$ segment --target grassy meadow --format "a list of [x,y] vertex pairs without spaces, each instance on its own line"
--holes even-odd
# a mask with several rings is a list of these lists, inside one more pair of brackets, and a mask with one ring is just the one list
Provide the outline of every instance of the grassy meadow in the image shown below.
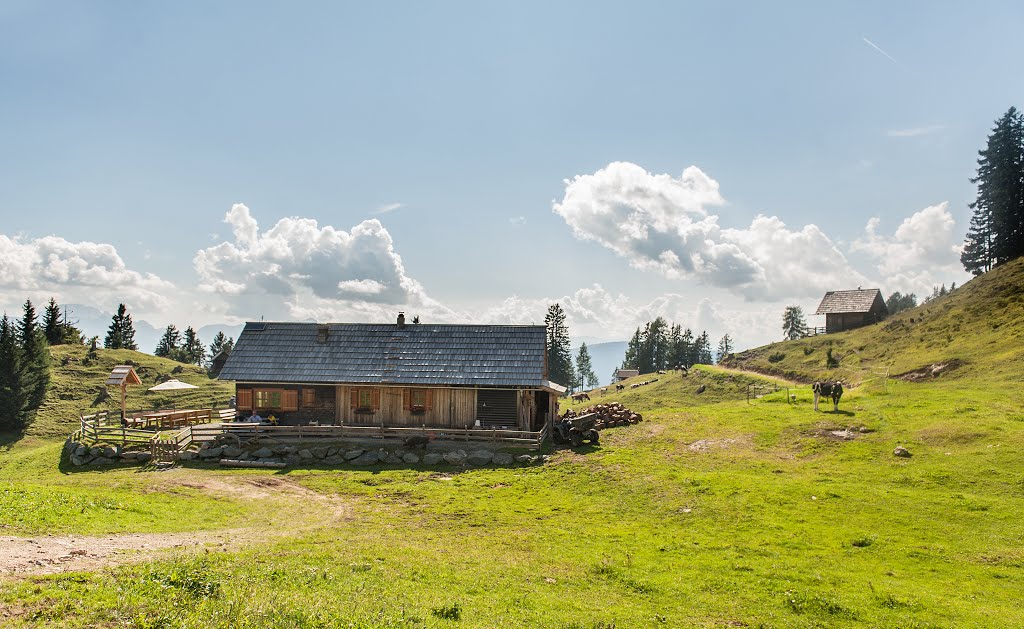
[[[656,383],[603,396],[644,414],[644,423],[603,430],[599,446],[552,450],[546,465],[510,469],[423,468],[228,470],[197,465],[164,472],[135,467],[80,471],[59,463],[58,419],[45,418],[38,432],[12,442],[0,457],[0,536],[97,535],[125,532],[196,533],[193,547],[116,562],[88,572],[7,576],[0,579],[0,624],[7,626],[132,627],[822,627],[907,627],[1024,626],[1020,597],[1024,586],[1024,395],[1019,361],[1024,302],[1007,297],[999,327],[974,335],[981,349],[960,338],[919,348],[911,334],[898,358],[865,330],[776,345],[737,356],[731,367],[771,368],[801,382],[825,374],[823,343],[832,342],[851,383],[837,413],[812,411],[809,388],[764,376],[708,367],[659,376]],[[946,318],[970,310],[962,295],[985,289],[983,276],[948,297],[874,327],[876,333],[901,320],[930,334],[955,324]],[[876,367],[890,360],[895,374],[955,358],[964,366],[920,381],[872,380]],[[747,401],[747,385],[772,382],[784,388]],[[239,544],[208,544],[203,533],[228,529]],[[893,456],[897,444],[910,449],[911,459]],[[985,349],[994,337],[1000,350]]]

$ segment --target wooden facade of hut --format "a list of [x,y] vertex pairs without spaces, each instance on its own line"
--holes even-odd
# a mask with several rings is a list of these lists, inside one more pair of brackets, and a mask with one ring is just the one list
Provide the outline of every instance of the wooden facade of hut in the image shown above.
[[271,413],[286,422],[396,427],[467,428],[506,428],[537,432],[557,415],[557,400],[566,388],[548,380],[544,326],[406,324],[401,314],[396,324],[247,323],[220,372],[219,379],[236,381],[236,408],[242,415],[254,411],[265,417]]
[[888,311],[879,289],[859,289],[855,290],[833,291],[827,292],[818,307],[815,315],[826,315],[826,333],[832,333],[860,327],[881,321],[888,315]]

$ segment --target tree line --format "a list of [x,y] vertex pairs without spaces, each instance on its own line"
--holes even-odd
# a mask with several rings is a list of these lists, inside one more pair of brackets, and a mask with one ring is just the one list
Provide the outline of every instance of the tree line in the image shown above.
[[986,147],[979,152],[977,175],[969,181],[977,185],[976,199],[969,207],[974,211],[960,258],[965,270],[977,276],[999,265],[1024,255],[1024,116],[1012,106],[995,124],[992,132],[988,137]]
[[50,379],[50,343],[59,344],[76,337],[75,332],[64,325],[56,302],[52,298],[44,314],[44,322],[40,324],[35,308],[30,300],[26,300],[21,319],[16,321],[10,319],[6,313],[0,319],[0,430],[20,430],[29,424],[44,400]]
[[690,328],[683,329],[679,324],[669,324],[664,318],[659,316],[642,327],[638,327],[628,344],[623,363],[621,368],[638,370],[641,374],[682,367],[688,368],[695,364],[711,364],[721,360],[733,352],[733,342],[729,334],[725,334],[718,343],[717,352],[713,352],[710,338],[706,330],[695,336]]

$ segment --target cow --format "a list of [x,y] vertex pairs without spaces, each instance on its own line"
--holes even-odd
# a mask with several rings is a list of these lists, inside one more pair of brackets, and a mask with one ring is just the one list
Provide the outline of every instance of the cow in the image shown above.
[[404,439],[403,442],[404,447],[409,448],[414,448],[418,447],[425,449],[429,443],[434,439],[434,435],[412,435]]
[[591,401],[589,395],[585,392],[582,392],[571,395],[573,402]]
[[834,404],[834,412],[838,412],[838,405],[843,393],[843,388],[841,382],[836,381],[832,382],[815,382],[812,387],[814,398],[814,410],[819,411],[818,406],[819,398],[824,396],[827,400],[830,396]]
[[616,384],[616,391],[620,391],[625,389],[625,385],[621,384]]

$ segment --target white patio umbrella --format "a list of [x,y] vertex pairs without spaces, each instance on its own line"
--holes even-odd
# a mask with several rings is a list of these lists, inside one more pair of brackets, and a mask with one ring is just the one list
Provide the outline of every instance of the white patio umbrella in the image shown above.
[[[148,391],[154,391],[158,392],[169,391],[174,391],[188,389],[195,389],[200,387],[174,379],[170,379],[162,383],[149,388]],[[176,408],[176,404],[172,404],[172,408]]]

